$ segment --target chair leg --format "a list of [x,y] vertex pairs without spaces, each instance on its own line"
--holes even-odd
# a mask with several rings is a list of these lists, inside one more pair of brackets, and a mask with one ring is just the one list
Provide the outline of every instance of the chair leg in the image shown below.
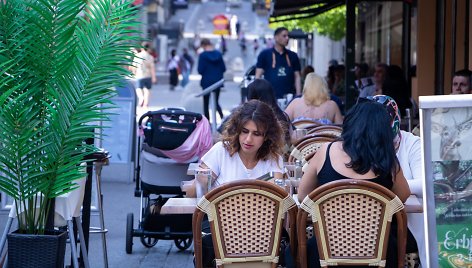
[[73,218],[75,219],[78,231],[79,238],[81,251],[85,268],[90,268],[89,260],[88,257],[88,253],[86,248],[84,236],[80,218],[80,217],[81,216]]
[[13,220],[14,219],[10,217],[9,216],[6,224],[5,229],[2,235],[0,242],[0,254],[3,253],[4,247],[6,243],[8,233],[9,233]]
[[70,244],[71,248],[72,262],[74,268],[79,268],[78,261],[77,250],[76,245],[76,241],[74,235],[74,231],[73,224],[72,220],[67,220],[68,231],[69,235]]

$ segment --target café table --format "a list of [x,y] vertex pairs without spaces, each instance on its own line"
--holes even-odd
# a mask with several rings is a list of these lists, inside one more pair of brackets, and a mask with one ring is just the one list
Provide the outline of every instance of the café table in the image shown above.
[[199,164],[200,163],[189,163],[187,171],[187,175],[191,176],[195,175],[195,170],[198,168]]
[[[161,207],[160,214],[193,214],[198,202],[197,198],[169,198],[167,202]],[[423,213],[422,199],[412,194],[405,202],[405,207],[406,213]],[[299,204],[298,199],[296,194],[294,194],[293,197],[298,206]]]

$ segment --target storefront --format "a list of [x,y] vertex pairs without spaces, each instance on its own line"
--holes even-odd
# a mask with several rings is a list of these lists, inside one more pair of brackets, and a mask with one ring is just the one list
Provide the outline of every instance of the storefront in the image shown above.
[[[346,37],[345,62],[347,70],[353,69],[355,62],[365,62],[372,67],[379,62],[401,66],[411,86],[411,94],[414,100],[418,102],[418,95],[450,94],[452,75],[454,71],[466,68],[471,69],[470,65],[472,58],[470,51],[471,47],[471,11],[470,0],[435,0],[373,1],[341,0],[335,1],[321,0],[304,0],[295,2],[288,0],[273,0],[273,6],[272,17],[279,19],[290,19],[290,16],[311,17],[318,15],[334,7],[345,6],[346,10]],[[352,72],[346,72],[346,88],[352,88],[354,84],[354,76]],[[353,105],[353,96],[346,96],[348,106]]]

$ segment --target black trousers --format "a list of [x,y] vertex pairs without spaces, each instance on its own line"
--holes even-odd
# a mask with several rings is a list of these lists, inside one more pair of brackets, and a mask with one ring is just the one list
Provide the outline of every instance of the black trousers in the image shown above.
[[[210,120],[209,111],[209,106],[210,94],[213,94],[211,93],[203,96],[204,112],[205,118],[206,116],[208,120]],[[221,119],[223,118],[223,114],[221,106],[219,104],[219,97],[221,88],[219,88],[214,91],[215,92],[217,111]]]
[[170,74],[169,81],[170,85],[174,87],[178,85],[178,74],[177,69],[172,69],[168,71],[170,72]]

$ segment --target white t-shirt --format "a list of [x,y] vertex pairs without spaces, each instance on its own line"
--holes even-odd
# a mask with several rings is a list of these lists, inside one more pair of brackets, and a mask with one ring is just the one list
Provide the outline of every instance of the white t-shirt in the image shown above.
[[141,52],[137,54],[134,60],[135,61],[136,71],[135,75],[136,79],[147,78],[153,77],[152,76],[152,65],[154,64],[154,60],[153,56],[143,49]]
[[[411,192],[419,197],[422,197],[422,184],[423,176],[422,169],[421,142],[420,137],[414,136],[412,133],[401,131],[401,140],[397,155],[398,160],[404,176],[407,180]],[[417,244],[421,263],[426,263],[426,247],[424,237],[424,217],[423,213],[409,213],[407,219],[408,227],[416,240]]]
[[213,146],[202,158],[202,162],[206,164],[217,176],[217,178],[213,183],[212,188],[213,188],[222,184],[242,179],[254,179],[263,175],[269,172],[276,172],[283,173],[283,160],[281,156],[279,156],[277,161],[273,160],[259,160],[255,167],[252,169],[247,169],[244,165],[237,152],[232,157],[224,147],[222,142],[220,141]]

